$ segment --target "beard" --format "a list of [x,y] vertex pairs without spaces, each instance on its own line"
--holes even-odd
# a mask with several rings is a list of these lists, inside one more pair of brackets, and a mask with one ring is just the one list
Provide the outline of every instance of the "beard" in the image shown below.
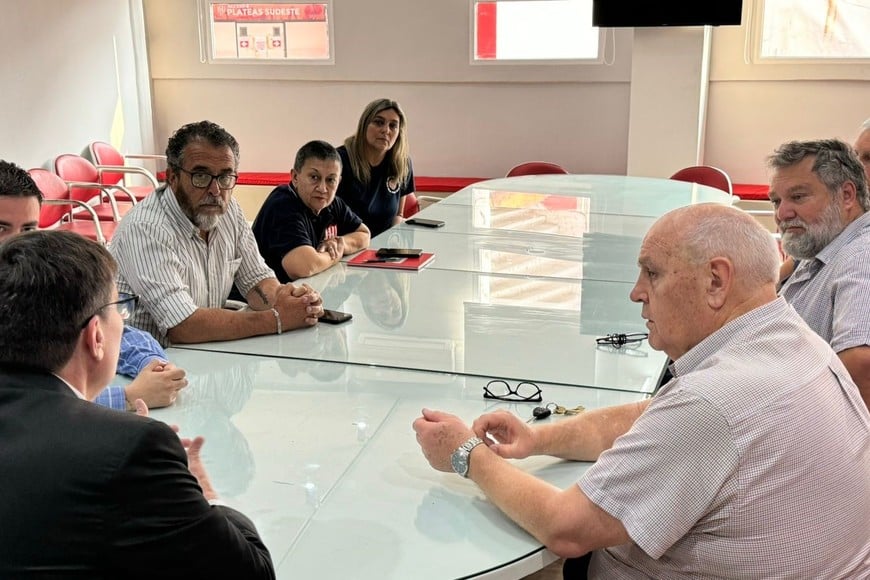
[[800,234],[784,232],[781,239],[782,247],[786,254],[797,259],[812,259],[837,237],[845,227],[842,216],[842,212],[837,200],[833,200],[823,211],[816,222],[811,224],[797,218],[792,220],[784,221],[779,224],[779,230],[784,231],[790,227],[799,227],[804,228],[804,232]]
[[[194,225],[203,231],[210,231],[216,226],[222,216],[226,211],[227,205],[222,198],[216,198],[208,195],[205,202],[200,203],[195,207],[190,203],[190,198],[184,188],[179,189],[181,190],[175,192],[176,198],[182,211]],[[208,208],[220,208],[217,213],[210,211],[206,213],[198,210],[203,207]]]

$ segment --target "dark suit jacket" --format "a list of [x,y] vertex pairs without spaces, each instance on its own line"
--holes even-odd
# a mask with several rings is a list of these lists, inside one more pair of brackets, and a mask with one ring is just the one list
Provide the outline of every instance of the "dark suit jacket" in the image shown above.
[[231,508],[209,505],[193,475],[188,471],[186,454],[175,433],[162,422],[100,407],[78,398],[64,382],[50,374],[0,367],[0,578],[141,578],[151,580],[167,578],[275,578],[272,561],[251,520]]

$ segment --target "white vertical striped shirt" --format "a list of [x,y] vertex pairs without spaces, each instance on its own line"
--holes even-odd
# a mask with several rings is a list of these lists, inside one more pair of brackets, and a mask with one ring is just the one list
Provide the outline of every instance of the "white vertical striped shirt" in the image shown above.
[[226,214],[221,217],[205,242],[199,235],[199,230],[183,213],[172,190],[167,186],[147,197],[130,211],[119,224],[108,248],[119,264],[118,291],[140,295],[140,304],[129,324],[149,332],[164,346],[168,345],[167,331],[185,320],[199,308],[223,308],[234,281],[243,296],[262,280],[275,277],[258,252],[253,235],[236,200],[231,196]]
[[783,286],[780,293],[797,311],[810,327],[829,343],[836,352],[859,346],[870,345],[870,211],[851,223],[813,259],[800,260],[796,270]]
[[585,473],[579,484],[584,493],[597,505],[621,521],[634,542],[593,552],[589,578],[626,579],[767,578],[858,579],[870,576],[870,414],[839,358],[781,297],[726,324],[673,363],[675,378],[662,388],[632,427]]

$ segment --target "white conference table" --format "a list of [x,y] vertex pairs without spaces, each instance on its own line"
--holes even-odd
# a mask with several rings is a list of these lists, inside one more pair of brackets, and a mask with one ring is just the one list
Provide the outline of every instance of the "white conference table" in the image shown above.
[[710,202],[730,205],[736,198],[720,190],[702,185],[665,179],[594,175],[542,175],[497,179],[477,183],[423,209],[419,217],[444,221],[445,226],[437,229],[401,224],[373,238],[370,247],[411,247],[437,250],[435,260],[429,267],[490,274],[634,282],[637,274],[636,260],[643,237],[657,218],[670,209],[696,203]]
[[343,263],[307,281],[321,292],[325,307],[354,314],[351,321],[339,326],[319,325],[274,336],[179,346],[183,349],[329,361],[517,380],[526,380],[650,393],[656,388],[667,357],[643,343],[634,348],[613,349],[596,346],[596,338],[609,333],[645,332],[639,304],[632,303],[628,296],[633,283],[593,280],[509,277],[429,267],[417,272],[400,272],[382,269],[353,267]]
[[[151,411],[154,418],[180,426],[182,436],[204,435],[203,456],[211,478],[222,499],[252,518],[271,553],[280,579],[373,579],[520,578],[553,561],[554,556],[486,500],[474,484],[451,473],[437,472],[428,465],[415,439],[411,424],[425,406],[454,413],[469,422],[485,412],[504,408],[526,419],[538,403],[507,403],[482,398],[485,379],[451,374],[392,369],[315,361],[225,354],[170,348],[171,360],[187,370],[190,384],[173,407]],[[545,403],[592,408],[639,400],[642,394],[540,384]],[[590,464],[537,457],[515,462],[558,487],[571,486]]]
[[[254,519],[273,555],[279,578],[369,579],[522,578],[556,558],[488,502],[471,482],[430,469],[416,443],[410,424],[424,406],[454,412],[469,422],[488,409],[507,408],[527,418],[535,404],[497,402],[481,398],[483,386],[491,379],[530,380],[542,387],[544,402],[590,408],[644,399],[656,388],[667,359],[644,342],[634,348],[598,347],[594,338],[610,332],[644,332],[639,305],[629,301],[640,240],[657,216],[673,208],[697,202],[731,203],[733,198],[718,190],[675,181],[611,176],[559,176],[524,176],[478,183],[424,210],[420,216],[447,221],[445,228],[429,231],[402,224],[373,239],[371,247],[422,247],[437,254],[434,263],[417,273],[338,265],[306,281],[322,293],[325,307],[352,312],[354,320],[339,326],[320,325],[275,336],[170,348],[170,358],[188,371],[191,383],[173,407],[154,411],[155,417],[181,426],[183,435],[203,434],[208,440],[203,454],[215,484],[228,502]],[[571,485],[589,465],[532,457],[517,464],[560,487]]]

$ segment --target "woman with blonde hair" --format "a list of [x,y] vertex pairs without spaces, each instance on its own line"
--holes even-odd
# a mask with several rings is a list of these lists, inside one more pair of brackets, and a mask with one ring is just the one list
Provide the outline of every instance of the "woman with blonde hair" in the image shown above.
[[344,145],[337,147],[342,160],[342,174],[337,193],[363,221],[370,230],[373,237],[401,222],[406,196],[416,190],[408,145],[406,116],[396,101],[384,98],[373,101],[367,105],[359,120],[356,133],[345,140]]

